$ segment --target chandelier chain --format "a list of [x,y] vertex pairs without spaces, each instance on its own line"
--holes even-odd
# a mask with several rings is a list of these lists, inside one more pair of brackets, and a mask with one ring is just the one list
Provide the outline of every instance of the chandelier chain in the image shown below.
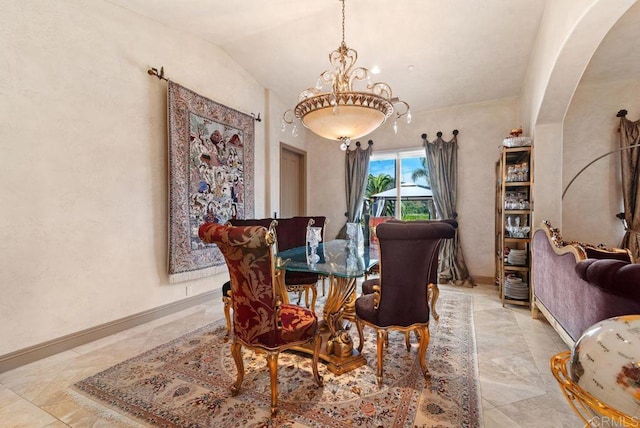
[[342,4],[342,45],[343,45],[347,44],[345,42],[345,0],[341,0]]

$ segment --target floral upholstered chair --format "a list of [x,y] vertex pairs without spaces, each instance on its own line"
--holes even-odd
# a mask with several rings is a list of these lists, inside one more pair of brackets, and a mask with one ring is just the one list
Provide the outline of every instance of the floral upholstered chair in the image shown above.
[[[226,321],[226,330],[225,341],[227,341],[230,335],[232,326],[231,321],[232,296],[231,281],[226,281],[222,287],[222,299],[224,306],[224,313]],[[269,229],[273,223],[274,220],[270,218],[265,218],[261,219],[237,219],[229,220],[228,223],[234,226],[262,226]],[[277,252],[277,242],[273,252]]]
[[265,352],[270,375],[271,389],[271,414],[276,415],[278,396],[277,388],[278,356],[280,351],[309,343],[313,344],[312,370],[315,381],[320,387],[323,381],[318,372],[318,362],[321,343],[316,315],[308,309],[293,304],[282,304],[276,292],[276,272],[273,248],[274,242],[274,231],[261,226],[236,226],[205,223],[199,228],[199,236],[204,242],[216,244],[224,256],[229,270],[232,294],[233,318],[233,328],[231,350],[237,369],[237,378],[231,389],[232,395],[238,395],[244,376],[244,367],[241,348],[244,346],[253,350],[261,350]]
[[[322,239],[324,243],[324,236],[325,226],[327,222],[326,217],[318,216],[314,217],[296,217],[281,219],[266,218],[260,219],[237,219],[229,220],[228,223],[234,226],[261,226],[268,228],[275,226],[276,245],[275,252],[305,245],[307,228],[313,225],[322,228]],[[306,306],[315,312],[315,303],[317,299],[317,282],[321,277],[324,296],[325,277],[313,272],[299,272],[285,271],[284,277],[286,292],[298,292],[298,304],[300,304],[302,293],[304,292]],[[227,281],[222,288],[222,298],[227,327],[226,341],[229,337],[231,329],[231,317],[232,297],[231,282]],[[311,293],[311,299],[309,303],[309,293]]]
[[425,285],[429,283],[433,269],[437,269],[438,252],[441,240],[454,237],[455,229],[449,224],[436,222],[428,223],[420,222],[387,222],[377,226],[376,233],[379,242],[380,256],[380,284],[373,287],[373,293],[361,295],[355,302],[356,321],[360,342],[357,350],[362,351],[364,343],[363,326],[373,327],[377,333],[377,374],[378,384],[382,386],[383,368],[383,353],[389,330],[396,330],[404,332],[407,338],[412,330],[419,335],[418,356],[425,379],[429,376],[426,360],[426,353],[430,337],[428,330],[430,314],[427,298],[428,289]]

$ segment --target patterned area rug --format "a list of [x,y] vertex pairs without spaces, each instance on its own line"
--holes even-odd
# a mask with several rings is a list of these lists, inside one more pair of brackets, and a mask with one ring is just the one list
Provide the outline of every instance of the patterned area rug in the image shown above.
[[[384,363],[384,385],[378,389],[376,378],[376,342],[374,329],[365,328],[365,347],[362,354],[367,358],[368,364],[337,377],[320,364],[320,373],[324,378],[324,387],[318,387],[313,380],[309,357],[291,353],[281,353],[279,360],[279,414],[274,420],[269,417],[270,397],[269,376],[265,358],[250,351],[244,351],[245,377],[241,393],[235,397],[230,397],[229,386],[235,381],[236,369],[227,344],[223,340],[225,332],[224,321],[208,325],[76,383],[76,388],[107,406],[149,425],[172,427],[353,427],[480,427],[479,391],[471,296],[446,290],[441,292],[437,307],[441,319],[430,323],[431,339],[428,350],[428,364],[431,375],[430,381],[424,381],[417,358],[417,344],[414,337],[411,351],[407,353],[402,332],[390,332]],[[351,334],[357,344],[357,330],[352,325]]]

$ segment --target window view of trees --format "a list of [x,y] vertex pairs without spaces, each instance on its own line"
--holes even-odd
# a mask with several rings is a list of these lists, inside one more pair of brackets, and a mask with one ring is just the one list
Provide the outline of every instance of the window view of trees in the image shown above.
[[426,158],[422,157],[424,158],[419,158],[420,166],[419,168],[413,170],[411,174],[412,181],[417,184],[422,178],[427,185],[430,189],[430,177],[427,165],[426,164]]
[[402,220],[426,220],[431,219],[431,211],[429,206],[430,204],[426,201],[402,201]]
[[395,178],[388,174],[382,173],[378,175],[369,174],[365,198],[369,201],[369,205],[372,215],[377,216],[395,216],[395,201],[376,200],[375,202],[372,196],[394,188],[395,186]]
[[[372,218],[381,217],[396,217],[406,220],[428,219],[435,216],[432,196],[429,185],[429,173],[425,156],[419,156],[415,151],[409,154],[400,152],[378,158],[374,155],[370,161],[370,170],[365,197],[364,214]],[[398,205],[398,190],[397,183],[400,183],[400,205]]]

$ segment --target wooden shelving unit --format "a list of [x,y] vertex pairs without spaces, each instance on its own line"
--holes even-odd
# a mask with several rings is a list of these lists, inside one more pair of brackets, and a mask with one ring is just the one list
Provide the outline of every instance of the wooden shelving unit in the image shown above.
[[533,186],[532,145],[523,147],[502,147],[496,170],[497,180],[496,197],[496,280],[503,305],[508,304],[529,306],[532,299],[531,278],[531,239],[533,232]]

